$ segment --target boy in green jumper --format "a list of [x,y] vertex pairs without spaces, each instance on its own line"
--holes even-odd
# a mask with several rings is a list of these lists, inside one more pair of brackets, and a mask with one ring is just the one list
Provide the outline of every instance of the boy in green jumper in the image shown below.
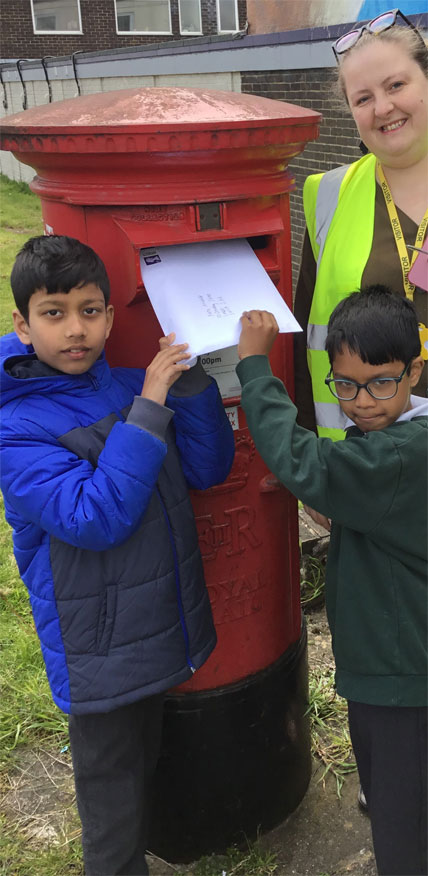
[[369,807],[378,873],[390,876],[412,876],[427,873],[426,835],[427,795],[427,450],[428,400],[410,394],[423,368],[417,318],[412,303],[379,285],[352,294],[336,307],[329,320],[326,347],[331,367],[325,381],[350,421],[345,442],[334,442],[296,425],[297,411],[280,380],[272,375],[267,357],[278,331],[275,317],[263,310],[243,314],[237,371],[242,387],[242,403],[255,444],[269,468],[302,501],[333,520],[326,575],[326,603],[336,667],[336,691],[348,700],[350,732],[362,785]]

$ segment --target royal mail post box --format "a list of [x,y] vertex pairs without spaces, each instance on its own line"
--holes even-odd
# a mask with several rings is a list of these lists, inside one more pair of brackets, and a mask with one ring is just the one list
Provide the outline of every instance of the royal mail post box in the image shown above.
[[[146,294],[140,271],[141,248],[246,237],[287,303],[291,306],[291,272],[289,194],[294,182],[286,166],[318,133],[319,114],[298,106],[242,94],[183,88],[143,88],[85,96],[37,108],[3,119],[2,146],[37,172],[30,187],[40,196],[46,232],[73,235],[94,248],[104,261],[110,278],[116,317],[106,354],[111,365],[146,366],[154,356],[162,333]],[[170,692],[167,698],[163,746],[156,781],[151,849],[172,860],[184,861],[218,850],[279,822],[301,801],[310,777],[310,747],[307,706],[306,637],[300,609],[298,524],[295,500],[269,472],[256,451],[240,405],[240,389],[235,373],[236,348],[204,355],[202,364],[218,381],[236,438],[235,462],[227,482],[192,497],[218,638],[215,652],[189,682]],[[272,355],[272,370],[292,388],[292,336],[280,335]]]

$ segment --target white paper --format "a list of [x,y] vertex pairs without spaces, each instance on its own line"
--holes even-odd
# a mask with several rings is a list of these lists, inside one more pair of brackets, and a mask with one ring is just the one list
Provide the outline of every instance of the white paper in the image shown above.
[[281,332],[293,332],[302,330],[246,239],[167,246],[140,250],[140,261],[142,278],[150,300],[165,336],[174,330],[177,343],[188,343],[190,353],[194,356],[238,344],[241,327],[240,318],[244,310],[259,309],[270,311],[275,315]]

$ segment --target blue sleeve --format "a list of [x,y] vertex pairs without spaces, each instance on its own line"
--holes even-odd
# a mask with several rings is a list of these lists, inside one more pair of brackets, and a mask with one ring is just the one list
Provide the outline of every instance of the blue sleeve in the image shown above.
[[123,542],[134,532],[146,510],[166,454],[166,444],[157,436],[131,423],[121,422],[114,425],[106,441],[95,468],[65,448],[39,423],[12,417],[2,424],[1,471],[1,487],[9,506],[26,522],[31,522],[62,541],[84,549],[101,551]]
[[234,435],[228,419],[215,381],[211,379],[205,389],[199,393],[189,396],[176,396],[169,394],[166,403],[174,412],[174,424],[176,435],[176,443],[180,454],[183,470],[189,487],[202,490],[223,482],[229,474],[234,458]]

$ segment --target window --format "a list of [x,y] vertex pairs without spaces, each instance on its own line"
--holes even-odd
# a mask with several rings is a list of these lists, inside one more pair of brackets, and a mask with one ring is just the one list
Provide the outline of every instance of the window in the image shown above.
[[119,33],[164,34],[171,34],[170,0],[115,0],[117,31]]
[[120,32],[129,32],[134,30],[134,16],[131,12],[130,13],[117,15],[117,30]]
[[218,31],[221,33],[234,32],[239,30],[238,12],[237,5],[237,0],[217,0]]
[[36,29],[39,31],[56,31],[56,16],[40,15],[36,15]]
[[34,33],[81,33],[80,0],[31,0]]
[[180,34],[200,34],[202,33],[200,0],[179,0],[179,8],[180,30]]

